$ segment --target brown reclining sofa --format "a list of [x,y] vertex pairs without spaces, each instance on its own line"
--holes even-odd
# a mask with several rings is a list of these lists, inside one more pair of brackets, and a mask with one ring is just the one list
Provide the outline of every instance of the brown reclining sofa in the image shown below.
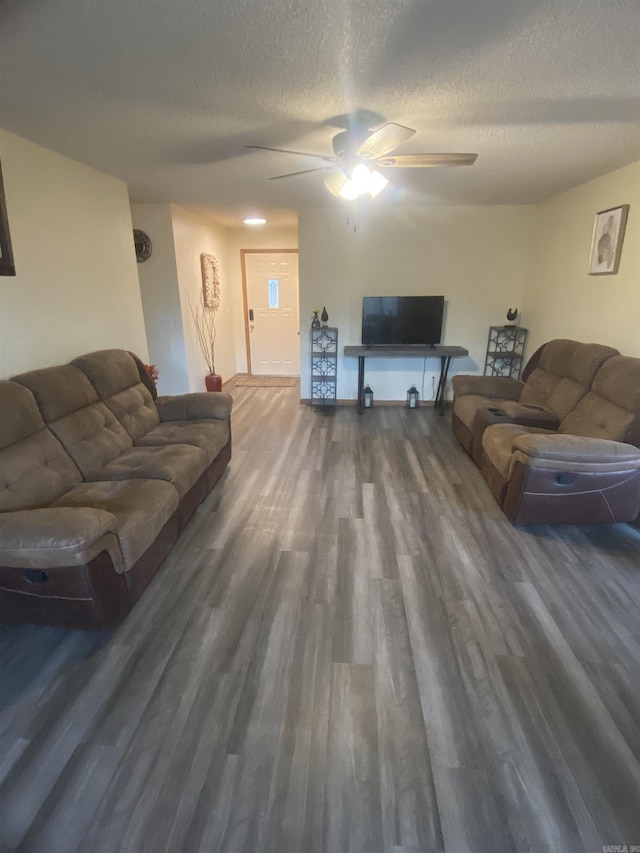
[[106,350],[82,356],[65,365],[37,370],[0,382],[0,620],[81,628],[103,628],[117,625],[141,595],[195,510],[224,472],[231,457],[230,395],[222,393],[198,393],[156,398],[155,388],[139,358],[123,350]]
[[586,523],[637,522],[640,511],[640,359],[621,356],[614,348],[568,340],[553,340],[541,347],[530,360],[520,381],[512,378],[458,375],[453,378],[454,400],[452,427],[458,440],[479,466],[498,503],[512,523]]

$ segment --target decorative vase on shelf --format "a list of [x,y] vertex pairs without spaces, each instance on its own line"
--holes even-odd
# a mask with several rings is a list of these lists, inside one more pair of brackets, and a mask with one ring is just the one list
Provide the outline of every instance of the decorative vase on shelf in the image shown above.
[[314,310],[313,312],[314,316],[312,320],[311,327],[312,329],[316,330],[321,328],[321,325],[320,320],[318,316],[319,312],[318,310]]
[[205,376],[205,384],[207,392],[220,392],[222,389],[222,377],[217,374],[213,373]]
[[503,325],[506,328],[514,328],[516,324],[515,323],[516,319],[518,315],[518,309],[516,308],[513,309],[509,308],[506,315],[509,322]]
[[326,307],[323,307],[321,318],[323,324],[326,328],[329,317],[329,316],[327,312]]

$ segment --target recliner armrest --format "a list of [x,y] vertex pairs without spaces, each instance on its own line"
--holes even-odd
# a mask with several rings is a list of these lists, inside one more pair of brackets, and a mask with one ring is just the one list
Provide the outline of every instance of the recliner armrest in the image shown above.
[[611,440],[555,433],[530,433],[517,436],[513,442],[514,455],[512,459],[512,465],[519,460],[530,466],[541,467],[560,470],[592,470],[596,467],[600,470],[626,470],[640,468],[640,449],[632,445]]
[[455,398],[468,395],[476,395],[507,400],[519,400],[524,386],[524,382],[508,377],[503,377],[457,374],[451,379]]
[[89,507],[50,507],[0,513],[0,566],[20,568],[49,568],[85,564],[103,550],[108,550],[115,567],[122,561],[116,536],[118,525],[115,516],[106,511]]
[[228,418],[231,412],[233,400],[230,394],[222,392],[196,392],[187,394],[174,396],[160,396],[155,401],[161,422],[176,421],[185,421],[215,419],[224,420]]

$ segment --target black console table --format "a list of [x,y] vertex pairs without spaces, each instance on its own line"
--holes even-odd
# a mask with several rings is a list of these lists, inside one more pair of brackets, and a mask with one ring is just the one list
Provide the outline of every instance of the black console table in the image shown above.
[[440,414],[444,414],[444,392],[450,360],[454,358],[464,357],[468,355],[468,350],[460,346],[447,346],[439,345],[431,347],[414,345],[398,346],[352,346],[344,346],[344,357],[358,357],[358,412],[364,412],[364,374],[366,358],[440,358],[441,367],[438,385],[433,407],[440,409]]

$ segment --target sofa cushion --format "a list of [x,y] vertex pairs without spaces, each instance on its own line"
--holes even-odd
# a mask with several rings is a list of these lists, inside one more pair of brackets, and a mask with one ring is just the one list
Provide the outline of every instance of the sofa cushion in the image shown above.
[[0,450],[0,511],[11,511],[46,506],[82,479],[76,465],[53,435],[44,426],[39,432],[16,444]]
[[159,424],[159,416],[153,400],[148,390],[142,383],[138,384],[104,399],[105,403],[125,429],[134,443]]
[[230,430],[229,421],[212,420],[210,421],[186,422],[173,421],[162,423],[144,436],[137,442],[136,446],[160,446],[178,444],[192,445],[200,448],[206,453],[209,464],[215,459],[224,446],[228,443],[230,436]]
[[14,444],[43,429],[44,423],[32,394],[23,388],[8,380],[0,380],[0,449]]
[[13,377],[11,380],[29,389],[34,397],[44,422],[48,424],[100,401],[94,388],[82,371],[70,364],[66,364],[27,372]]
[[561,420],[573,409],[588,390],[597,371],[607,360],[618,353],[616,349],[598,344],[586,344],[570,340],[559,339],[551,341],[543,347],[537,367],[528,378],[519,402],[538,405],[552,412]]
[[81,483],[54,502],[53,507],[90,507],[110,513],[117,521],[116,533],[122,553],[123,563],[117,567],[119,571],[130,569],[152,544],[178,506],[178,495],[176,489],[167,481],[156,479],[135,479],[120,481]]
[[551,431],[535,427],[526,427],[516,424],[498,424],[487,427],[483,434],[482,441],[483,451],[494,467],[506,481],[509,475],[515,440],[527,434],[552,434]]
[[504,402],[500,399],[494,399],[479,395],[469,394],[455,399],[455,414],[471,432],[476,415],[479,411],[491,408],[501,408]]
[[114,414],[134,443],[159,423],[159,416],[150,391],[141,381],[137,363],[130,353],[122,350],[105,350],[91,353],[75,359],[72,363],[86,374],[100,398]]
[[0,383],[0,511],[6,512],[45,506],[81,480],[80,472],[59,442],[44,425],[33,396],[27,389],[18,384],[5,380]]
[[13,381],[28,388],[34,396],[44,420],[76,464],[84,478],[89,478],[92,473],[117,457],[124,450],[132,446],[132,441],[113,413],[99,399],[96,391],[83,372],[71,364],[34,371],[15,377]]
[[590,390],[560,424],[560,432],[581,436],[610,439],[626,442],[640,446],[640,359],[616,355],[605,362],[595,376]]
[[89,379],[101,399],[107,398],[140,382],[139,370],[135,360],[129,352],[118,349],[111,349],[92,352],[74,359],[71,363],[80,369]]
[[136,479],[156,479],[165,480],[173,484],[177,491],[180,499],[188,492],[208,466],[207,454],[198,447],[181,444],[175,444],[168,446],[134,447],[122,453],[118,458],[91,475],[90,481],[106,481]]
[[50,424],[50,428],[73,459],[82,473],[84,479],[90,479],[93,473],[120,456],[120,454],[132,446],[131,440],[113,414],[103,403],[96,403]]

